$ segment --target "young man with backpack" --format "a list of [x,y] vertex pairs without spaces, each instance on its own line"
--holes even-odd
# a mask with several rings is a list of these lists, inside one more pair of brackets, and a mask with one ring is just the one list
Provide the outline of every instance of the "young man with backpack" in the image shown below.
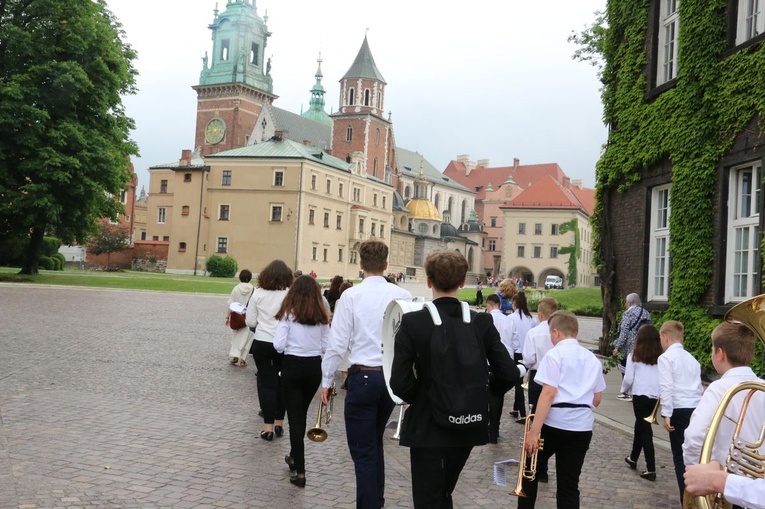
[[[393,392],[410,405],[405,413],[400,434],[400,445],[410,447],[411,476],[414,508],[432,507],[451,508],[453,491],[463,468],[474,446],[486,444],[488,439],[488,408],[490,396],[504,394],[525,374],[525,367],[517,366],[504,346],[489,314],[472,312],[466,304],[457,300],[457,290],[464,285],[469,264],[460,253],[453,251],[441,251],[430,254],[425,263],[427,283],[433,294],[433,301],[419,310],[404,314],[395,339],[390,385]],[[489,379],[489,366],[493,375]]]

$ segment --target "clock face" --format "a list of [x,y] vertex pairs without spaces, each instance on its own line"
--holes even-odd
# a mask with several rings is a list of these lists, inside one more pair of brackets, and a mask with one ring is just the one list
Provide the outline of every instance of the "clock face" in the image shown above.
[[221,142],[225,138],[226,127],[224,122],[221,118],[215,117],[208,122],[205,129],[205,141],[210,144],[217,144]]

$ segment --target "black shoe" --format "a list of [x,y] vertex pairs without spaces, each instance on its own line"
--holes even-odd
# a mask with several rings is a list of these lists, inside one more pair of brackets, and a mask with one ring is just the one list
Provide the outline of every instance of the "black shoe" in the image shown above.
[[263,417],[263,413],[262,408],[260,411],[259,409],[258,415],[259,417]]
[[300,477],[296,475],[295,475],[290,478],[290,483],[291,483],[296,486],[302,488],[304,488],[306,484],[306,478],[304,477]]
[[548,473],[538,473],[537,476],[538,482],[544,483],[548,483],[549,479]]
[[265,430],[260,432],[260,437],[263,439],[267,441],[272,441],[274,437],[274,432],[270,432]]
[[512,416],[514,418],[518,418],[519,416],[519,411],[514,410],[509,412],[510,416]]
[[286,456],[285,457],[285,461],[289,467],[289,468],[291,472],[295,472],[296,470],[296,466],[293,458],[289,455],[288,455]]
[[279,437],[283,436],[284,432],[284,430],[282,426],[278,425],[276,425],[274,429],[274,432],[277,437]]
[[650,472],[646,471],[640,474],[641,479],[642,478],[651,481],[655,481],[656,479],[656,473],[654,472]]
[[519,424],[525,424],[526,420],[526,417],[519,417],[515,422]]
[[631,469],[636,470],[637,466],[637,462],[631,459],[630,456],[628,456],[624,458],[624,461],[628,464]]

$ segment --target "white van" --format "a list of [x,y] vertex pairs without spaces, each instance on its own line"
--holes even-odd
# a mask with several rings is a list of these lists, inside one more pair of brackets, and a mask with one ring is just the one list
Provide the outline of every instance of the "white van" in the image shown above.
[[563,289],[563,281],[562,277],[554,275],[547,275],[545,282],[545,289]]

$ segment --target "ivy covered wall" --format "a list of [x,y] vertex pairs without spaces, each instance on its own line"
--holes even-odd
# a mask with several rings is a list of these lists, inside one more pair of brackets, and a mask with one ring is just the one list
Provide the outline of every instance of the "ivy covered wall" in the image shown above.
[[[725,260],[715,260],[715,224],[720,225],[719,196],[724,169],[721,161],[747,126],[759,126],[765,107],[765,50],[762,42],[732,49],[729,44],[729,8],[736,3],[725,0],[682,0],[679,4],[679,46],[677,79],[657,89],[650,84],[651,67],[656,65],[653,56],[656,0],[609,0],[607,7],[608,28],[603,43],[603,85],[604,120],[610,127],[609,139],[596,171],[596,210],[592,220],[604,301],[604,338],[614,328],[625,290],[619,280],[624,274],[617,256],[617,237],[613,222],[615,215],[637,212],[611,210],[612,204],[667,168],[671,176],[670,253],[671,261],[670,298],[660,320],[673,319],[682,321],[686,328],[686,347],[709,369],[710,332],[720,319],[709,314],[710,304],[722,304],[712,287],[718,271],[725,269]],[[756,128],[755,136],[762,140],[762,128]],[[760,147],[749,147],[754,155]]]

